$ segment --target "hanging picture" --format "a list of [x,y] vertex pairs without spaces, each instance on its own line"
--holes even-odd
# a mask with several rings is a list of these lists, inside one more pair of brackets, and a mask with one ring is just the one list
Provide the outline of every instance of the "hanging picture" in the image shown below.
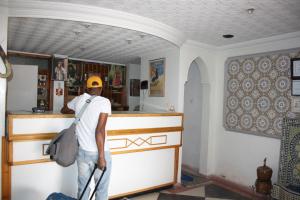
[[125,83],[125,77],[126,79],[125,72],[126,74],[125,66],[113,65],[111,65],[110,70],[108,76],[109,85],[115,88],[122,88]]
[[159,59],[153,60],[148,61],[150,62],[150,85],[150,92],[149,96],[154,97],[164,97],[165,85],[165,59],[163,58]]
[[130,96],[140,96],[140,79],[130,79]]
[[52,80],[61,81],[67,81],[67,75],[68,63],[68,59],[66,58],[55,57],[53,58],[52,67]]
[[79,63],[68,63],[68,72],[67,81],[68,95],[71,95],[76,96],[80,95],[80,88],[82,84],[83,68],[81,64]]

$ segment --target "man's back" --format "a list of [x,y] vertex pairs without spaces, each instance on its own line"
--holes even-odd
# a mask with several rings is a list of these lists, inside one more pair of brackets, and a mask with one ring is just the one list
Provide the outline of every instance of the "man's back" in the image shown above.
[[[80,119],[80,121],[76,127],[76,132],[78,136],[78,140],[81,148],[87,151],[91,151],[96,152],[98,151],[95,139],[95,133],[96,127],[98,123],[100,113],[106,113],[111,114],[111,105],[109,100],[108,99],[101,96],[96,96],[88,106],[87,108]],[[75,111],[75,116],[77,116],[80,111],[80,110],[85,103],[87,99],[88,99],[92,96],[84,92],[84,94],[77,97],[72,100],[72,101],[68,103],[68,107],[73,110]],[[108,143],[105,140],[105,144],[104,149],[105,151],[109,151]]]

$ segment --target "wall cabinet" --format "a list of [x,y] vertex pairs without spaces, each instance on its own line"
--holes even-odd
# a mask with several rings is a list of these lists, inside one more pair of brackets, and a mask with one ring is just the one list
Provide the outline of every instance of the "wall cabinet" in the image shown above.
[[103,82],[103,87],[102,96],[106,97],[106,98],[110,99],[112,106],[113,110],[128,110],[127,102],[126,79],[126,66],[119,66],[107,64],[93,63],[78,61],[73,61],[69,60],[68,69],[68,80],[65,85],[65,104],[77,96],[80,95],[86,91],[86,81],[90,76],[95,75],[100,76]]

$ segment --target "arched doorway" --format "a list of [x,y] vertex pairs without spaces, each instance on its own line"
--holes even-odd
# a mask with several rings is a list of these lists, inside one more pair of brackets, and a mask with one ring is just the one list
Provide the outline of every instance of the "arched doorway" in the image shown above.
[[184,89],[184,117],[185,115],[184,124],[183,142],[182,155],[182,162],[183,170],[187,169],[187,170],[207,175],[207,168],[208,160],[207,162],[208,146],[208,131],[209,103],[209,87],[205,63],[198,57],[191,63],[189,68],[187,81],[186,81]]

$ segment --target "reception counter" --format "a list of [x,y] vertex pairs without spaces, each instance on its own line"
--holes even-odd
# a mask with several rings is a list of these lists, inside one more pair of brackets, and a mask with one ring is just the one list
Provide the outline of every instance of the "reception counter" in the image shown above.
[[[108,135],[108,140],[112,154],[112,172],[109,193],[110,198],[115,198],[175,184],[178,178],[178,168],[181,164],[179,160],[179,150],[182,144],[183,115],[179,113],[137,113],[113,113],[108,119],[106,128]],[[2,178],[3,184],[2,189],[3,199],[21,200],[44,199],[52,192],[62,192],[71,196],[76,196],[77,184],[77,166],[75,164],[67,168],[60,167],[56,163],[49,160],[49,156],[45,155],[45,151],[51,139],[61,130],[68,127],[74,121],[74,115],[70,115],[47,113],[40,114],[12,113],[7,116],[7,136],[3,138],[2,153]]]

